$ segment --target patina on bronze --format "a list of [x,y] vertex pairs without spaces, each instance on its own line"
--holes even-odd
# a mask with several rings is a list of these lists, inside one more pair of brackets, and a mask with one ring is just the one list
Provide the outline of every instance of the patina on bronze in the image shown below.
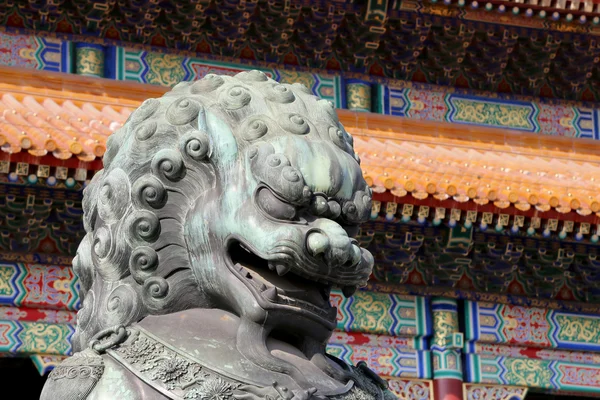
[[72,264],[81,282],[82,305],[73,344],[77,353],[51,372],[41,399],[193,399],[216,400],[239,399],[395,399],[382,380],[363,365],[351,366],[325,353],[326,344],[336,324],[336,310],[328,304],[331,286],[339,286],[348,297],[367,282],[373,263],[372,256],[353,239],[360,223],[369,216],[372,193],[364,181],[351,137],[338,121],[333,104],[315,97],[303,84],[279,84],[257,70],[229,76],[208,75],[200,81],[181,83],[161,98],[146,100],[130,117],[124,127],[109,138],[103,169],[95,176],[84,192],[84,225],[87,233]]

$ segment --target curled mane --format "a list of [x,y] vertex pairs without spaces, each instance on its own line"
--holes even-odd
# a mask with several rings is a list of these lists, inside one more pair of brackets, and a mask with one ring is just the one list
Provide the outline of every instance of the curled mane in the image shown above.
[[188,93],[180,88],[159,99],[148,99],[136,110],[121,129],[109,138],[104,159],[104,169],[98,172],[84,191],[84,225],[87,233],[79,247],[73,265],[81,283],[82,308],[79,312],[74,344],[76,350],[85,347],[92,336],[102,329],[119,324],[126,325],[152,313],[172,312],[198,304],[198,288],[190,264],[183,234],[187,209],[181,205],[191,204],[201,191],[213,184],[212,166],[206,160],[209,148],[207,133],[198,129],[198,118],[204,106],[199,101],[188,98]]

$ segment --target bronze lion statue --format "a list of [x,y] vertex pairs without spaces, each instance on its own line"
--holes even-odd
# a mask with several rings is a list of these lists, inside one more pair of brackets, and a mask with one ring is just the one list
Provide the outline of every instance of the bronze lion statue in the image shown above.
[[194,82],[183,82],[159,99],[149,99],[133,112],[123,128],[109,138],[102,171],[98,172],[83,193],[85,235],[72,265],[80,280],[82,304],[73,343],[76,353],[50,373],[41,399],[192,399],[215,400],[240,399],[394,399],[385,382],[363,365],[351,366],[325,353],[326,344],[336,325],[336,309],[329,304],[331,286],[341,287],[346,297],[368,282],[374,258],[353,238],[371,210],[371,191],[364,181],[351,137],[339,122],[333,105],[312,95],[302,84],[280,84],[258,71],[248,71],[232,77],[211,75]]

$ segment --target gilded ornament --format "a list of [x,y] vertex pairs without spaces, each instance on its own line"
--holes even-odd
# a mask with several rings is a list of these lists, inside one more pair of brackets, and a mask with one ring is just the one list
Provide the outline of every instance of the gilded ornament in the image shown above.
[[530,106],[525,106],[506,104],[499,104],[490,102],[469,100],[456,97],[450,97],[450,102],[455,110],[451,112],[451,122],[469,123],[515,129],[530,130],[534,129],[530,119],[534,113]]
[[76,73],[82,75],[88,75],[100,77],[104,77],[104,53],[101,48],[91,47],[86,47],[85,45],[81,45],[76,48]]
[[371,89],[370,84],[366,83],[350,83],[346,85],[347,97],[347,103],[348,109],[358,111],[362,111],[371,112]]

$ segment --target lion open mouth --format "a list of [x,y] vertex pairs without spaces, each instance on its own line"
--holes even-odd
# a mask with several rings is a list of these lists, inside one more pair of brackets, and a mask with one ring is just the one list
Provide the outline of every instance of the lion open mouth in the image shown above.
[[319,322],[331,329],[335,326],[335,321],[338,310],[330,305],[329,300],[332,284],[323,283],[305,278],[292,271],[290,266],[280,261],[269,261],[260,257],[246,245],[238,241],[233,241],[229,247],[229,255],[231,263],[232,272],[249,287],[263,308],[278,309],[294,312],[300,311],[311,316]]

